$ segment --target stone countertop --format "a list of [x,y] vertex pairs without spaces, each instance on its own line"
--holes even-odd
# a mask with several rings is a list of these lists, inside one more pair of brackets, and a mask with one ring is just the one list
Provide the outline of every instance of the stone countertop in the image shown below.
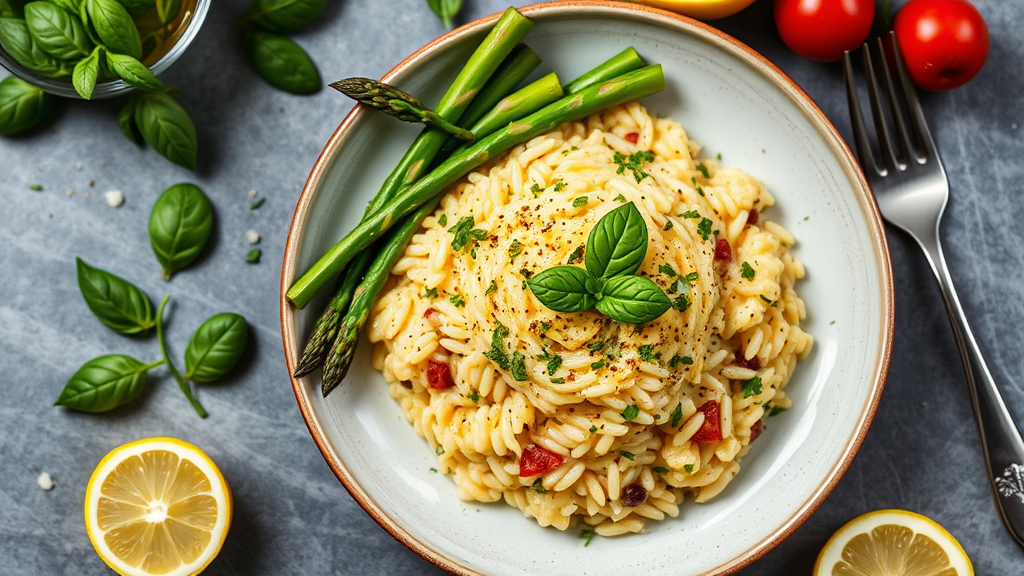
[[[116,128],[117,102],[60,102],[48,123],[27,136],[0,139],[0,424],[0,573],[16,575],[109,574],[92,549],[82,525],[81,509],[86,482],[99,459],[114,446],[148,436],[176,436],[205,448],[231,482],[236,507],[231,535],[207,574],[403,574],[440,572],[391,538],[353,502],[325,464],[301,422],[283,361],[277,305],[282,253],[293,208],[311,165],[351,104],[328,89],[309,97],[291,96],[265,85],[245,63],[234,22],[246,10],[243,0],[215,1],[200,36],[164,80],[178,86],[198,129],[201,151],[198,173],[190,173],[127,141]],[[807,574],[829,535],[854,516],[880,508],[906,508],[936,519],[960,540],[980,574],[1018,574],[1024,553],[1008,536],[994,508],[963,372],[936,285],[918,248],[902,233],[889,232],[897,290],[896,337],[889,379],[875,421],[854,463],[827,501],[789,538],[742,575]],[[975,0],[991,27],[992,49],[982,73],[963,89],[922,96],[951,180],[952,197],[943,223],[946,253],[961,299],[1012,412],[1024,423],[1024,358],[1020,327],[1024,325],[1024,143],[1019,126],[1024,120],[1024,38],[1019,31],[1024,8],[1017,2]],[[212,416],[199,420],[170,378],[158,370],[140,401],[102,417],[51,407],[67,377],[89,358],[116,351],[151,360],[159,357],[155,338],[125,338],[105,328],[86,311],[76,286],[75,256],[133,281],[154,298],[171,294],[168,335],[172,355],[180,356],[194,327],[213,313],[233,310],[249,319],[253,341],[242,367],[224,383],[202,387],[201,399]],[[326,80],[354,75],[377,76],[444,31],[423,0],[334,0],[320,21],[295,37],[314,57]],[[195,266],[164,283],[147,242],[147,213],[160,192],[179,180],[197,183],[214,201],[217,221],[211,250]],[[760,0],[751,9],[715,25],[752,46],[796,80],[848,138],[850,133],[840,65],[804,61],[783,47],[771,23],[771,0]],[[460,23],[504,9],[506,0],[467,0]],[[262,262],[247,265],[247,229],[261,233]],[[114,210],[103,200],[103,191],[123,190],[126,204]],[[49,493],[38,488],[35,478],[45,470],[57,484]],[[259,210],[250,210],[250,189],[267,200]]]

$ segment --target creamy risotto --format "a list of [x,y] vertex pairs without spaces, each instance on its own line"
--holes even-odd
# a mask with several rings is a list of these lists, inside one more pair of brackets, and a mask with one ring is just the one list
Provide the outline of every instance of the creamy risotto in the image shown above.
[[[676,121],[651,117],[641,105],[632,102],[568,124],[518,147],[472,173],[451,189],[408,247],[374,309],[369,336],[375,346],[374,361],[409,421],[438,455],[438,470],[452,477],[462,499],[487,502],[505,501],[546,527],[584,526],[606,536],[640,531],[646,521],[678,516],[685,495],[703,503],[719,494],[740,470],[739,460],[762,431],[765,416],[791,406],[783,390],[798,360],[810,350],[813,340],[798,326],[806,311],[793,286],[805,270],[788,252],[795,239],[763,211],[775,202],[758,180],[735,168],[723,168],[714,160],[698,160],[699,148]],[[589,231],[603,215],[629,201],[638,208],[648,226],[649,246],[639,273],[659,284],[674,304],[656,320],[638,326],[616,322],[593,310],[572,314],[550,311],[531,293],[527,279],[556,265],[582,265]]]

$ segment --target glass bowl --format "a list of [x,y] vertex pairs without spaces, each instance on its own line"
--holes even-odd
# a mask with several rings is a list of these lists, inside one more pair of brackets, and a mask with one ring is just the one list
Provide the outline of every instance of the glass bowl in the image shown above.
[[[211,0],[198,0],[190,13],[187,6],[183,7],[186,12],[176,40],[163,56],[148,67],[158,77],[175,63],[193,41],[202,25],[211,4]],[[25,67],[16,61],[0,46],[0,64],[14,75],[23,79],[51,94],[62,97],[79,99],[81,98],[75,90],[70,77],[54,78],[41,75]],[[111,98],[130,92],[133,88],[120,79],[97,82],[91,99],[104,99]]]

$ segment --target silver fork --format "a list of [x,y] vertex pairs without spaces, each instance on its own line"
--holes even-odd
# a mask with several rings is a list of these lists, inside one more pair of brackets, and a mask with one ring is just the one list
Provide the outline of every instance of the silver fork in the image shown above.
[[[939,228],[949,193],[948,180],[916,94],[899,55],[894,36],[890,33],[885,44],[879,37],[875,51],[866,43],[862,49],[868,97],[878,142],[878,156],[874,154],[858,100],[850,52],[844,55],[845,78],[851,119],[858,155],[885,220],[905,231],[917,241],[938,281],[964,366],[981,438],[990,480],[1001,517],[1016,542],[1024,547],[1024,443],[980,351],[954,289],[941,246]],[[895,133],[890,129],[877,78],[880,74],[884,84]],[[911,134],[897,99],[896,82],[901,85],[910,119]],[[886,43],[896,69],[895,76],[890,69]]]

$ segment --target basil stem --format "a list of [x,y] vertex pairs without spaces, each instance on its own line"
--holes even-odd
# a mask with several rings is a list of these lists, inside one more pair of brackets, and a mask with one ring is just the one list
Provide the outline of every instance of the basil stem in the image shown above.
[[163,312],[171,296],[167,295],[162,299],[157,312],[156,319],[156,326],[159,346],[163,356],[163,360],[167,365],[170,372],[178,384],[181,390],[200,417],[205,418],[209,415],[195,397],[188,385],[171,361],[166,346],[163,333]]

